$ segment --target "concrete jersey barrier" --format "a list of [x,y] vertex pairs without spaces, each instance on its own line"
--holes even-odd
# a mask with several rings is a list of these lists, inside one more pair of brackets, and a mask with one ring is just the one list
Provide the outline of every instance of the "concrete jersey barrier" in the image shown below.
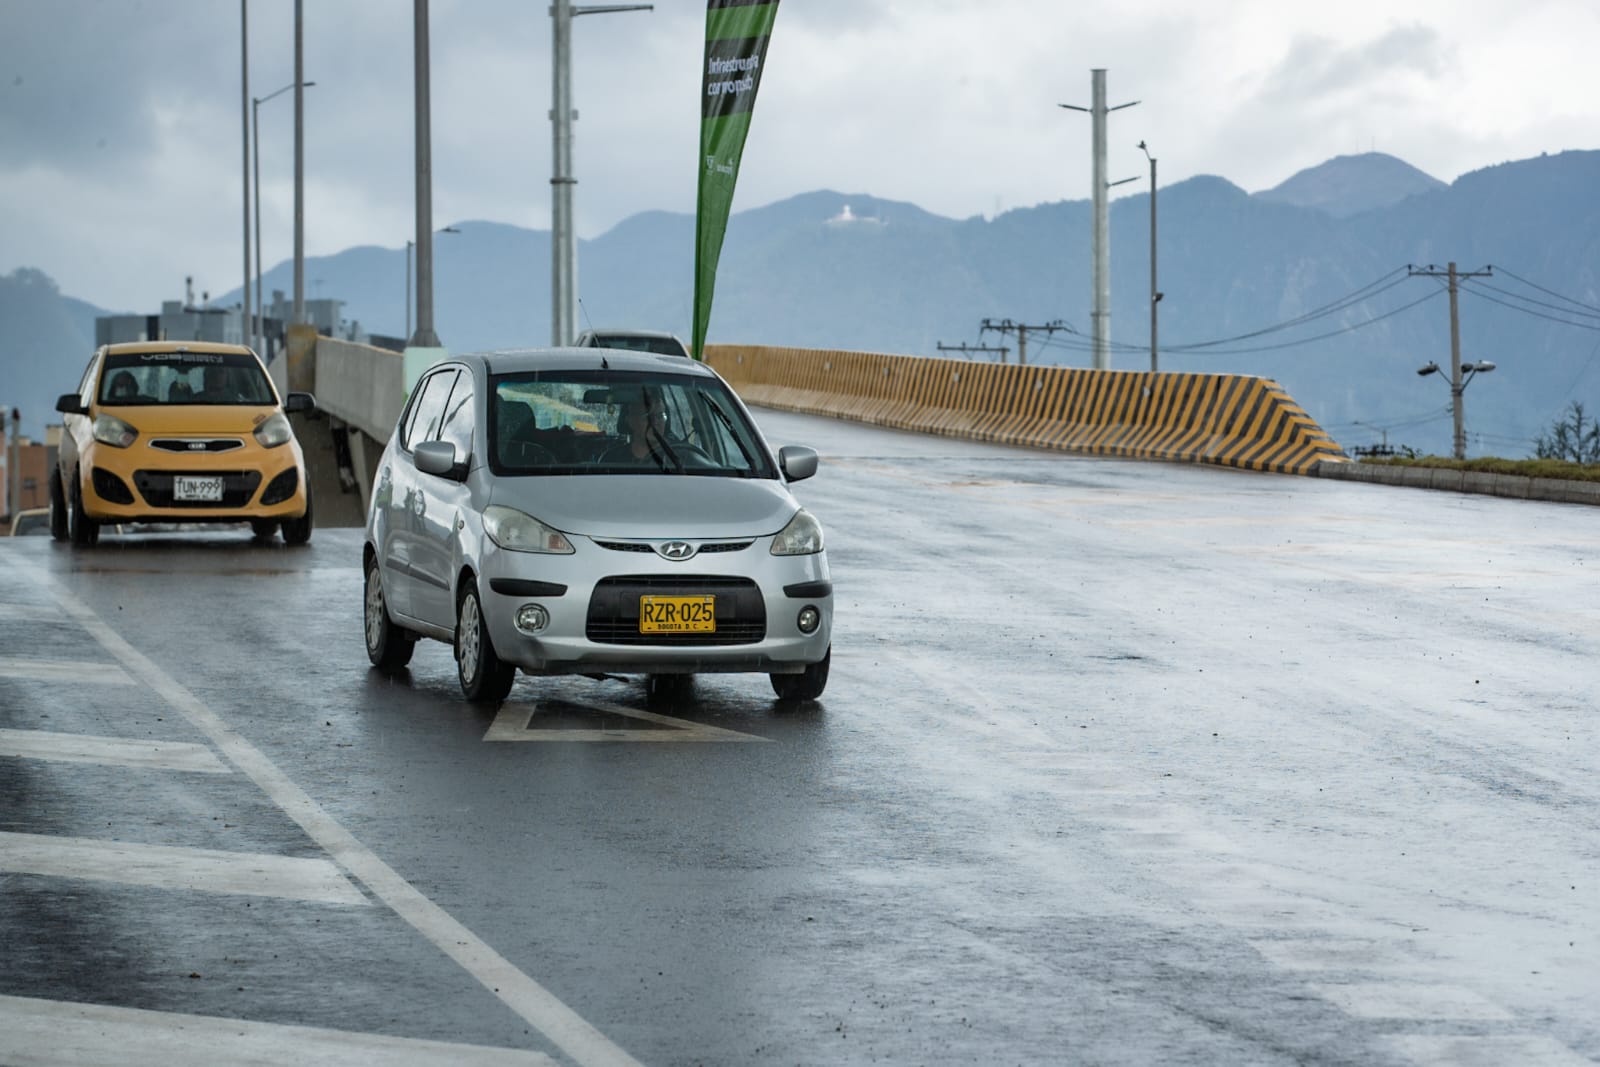
[[1318,463],[1349,462],[1339,447],[1275,381],[1255,376],[1094,370],[972,362],[870,353],[733,345],[708,345],[705,358],[748,403],[784,410],[833,416],[909,430],[1086,454],[1202,463],[1280,473],[1311,474]]

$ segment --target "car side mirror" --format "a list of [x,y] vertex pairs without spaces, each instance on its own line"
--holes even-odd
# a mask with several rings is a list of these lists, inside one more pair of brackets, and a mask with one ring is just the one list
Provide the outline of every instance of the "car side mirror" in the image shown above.
[[58,399],[55,406],[56,412],[64,414],[89,414],[89,407],[83,403],[79,394],[63,394]]
[[429,441],[418,444],[414,451],[415,464],[418,470],[425,473],[460,481],[465,481],[467,466],[465,462],[457,463],[455,444],[445,441]]
[[791,482],[803,480],[815,475],[818,465],[818,454],[813,448],[791,445],[780,448],[778,458],[780,467],[787,479]]
[[312,414],[316,412],[317,405],[313,394],[305,392],[289,392],[284,401],[284,411],[289,414],[300,413]]

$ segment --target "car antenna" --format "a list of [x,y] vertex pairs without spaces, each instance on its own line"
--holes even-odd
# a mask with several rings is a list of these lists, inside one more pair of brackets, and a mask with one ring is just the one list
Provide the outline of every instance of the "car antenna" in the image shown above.
[[[586,308],[580,296],[577,301],[579,307],[589,331],[593,334],[594,330],[592,321],[588,315]],[[602,355],[601,369],[605,370],[609,370],[609,364],[606,357]]]

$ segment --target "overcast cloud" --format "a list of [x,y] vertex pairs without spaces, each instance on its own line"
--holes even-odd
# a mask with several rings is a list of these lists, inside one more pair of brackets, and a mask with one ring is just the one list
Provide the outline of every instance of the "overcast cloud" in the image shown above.
[[[1142,139],[1159,159],[1161,184],[1214,173],[1256,192],[1339,154],[1386,151],[1445,181],[1486,165],[1572,148],[1595,148],[1600,7],[1591,0],[1423,0],[1312,5],[1269,0],[1084,0],[784,0],[778,19],[735,203],[736,212],[820,188],[900,200],[955,218],[1089,196],[1089,117],[1055,105],[1089,105],[1091,67],[1107,68],[1110,103],[1141,102],[1110,118],[1111,177],[1146,176]],[[153,310],[194,274],[197,288],[221,293],[242,283],[239,4],[221,0],[0,0],[0,274],[25,265],[44,269],[68,293],[114,309]],[[406,0],[304,0],[306,92],[306,250],[315,256],[363,243],[399,248],[412,233],[412,5]],[[491,220],[549,229],[551,26],[545,0],[432,0],[434,222]],[[654,12],[581,16],[574,25],[578,234],[593,238],[639,210],[693,212],[704,17],[702,0],[658,0]],[[264,262],[287,259],[292,241],[292,93],[261,106]],[[251,95],[263,96],[293,81],[293,0],[249,0]]]

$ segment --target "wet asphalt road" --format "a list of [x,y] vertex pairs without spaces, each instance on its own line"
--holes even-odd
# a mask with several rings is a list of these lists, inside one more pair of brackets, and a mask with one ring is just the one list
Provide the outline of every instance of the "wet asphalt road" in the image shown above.
[[227,532],[110,536],[86,553],[35,538],[0,542],[0,1062],[285,1062],[767,1064],[1578,1064],[1600,1059],[1599,623],[1593,509],[1178,466],[1075,459],[761,412],[770,438],[819,447],[823,470],[796,491],[827,527],[837,606],[832,681],[817,705],[778,707],[764,676],[703,676],[688,701],[651,705],[637,681],[523,679],[495,712],[461,701],[448,648],[426,642],[398,681],[368,671],[360,635],[359,530],[321,530],[303,550]]

